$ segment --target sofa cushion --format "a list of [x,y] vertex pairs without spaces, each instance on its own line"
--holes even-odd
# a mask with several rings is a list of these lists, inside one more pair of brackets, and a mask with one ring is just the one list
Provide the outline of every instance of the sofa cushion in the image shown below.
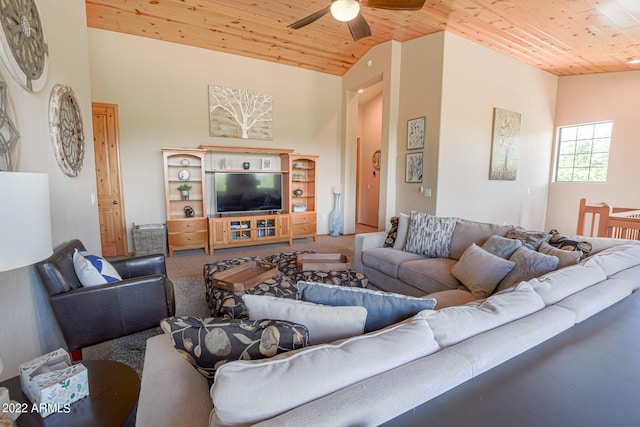
[[538,294],[534,292],[530,284],[525,281],[516,286],[494,295],[486,299],[468,303],[463,306],[450,307],[439,310],[425,310],[420,313],[432,329],[435,339],[441,347],[448,347],[476,335],[533,313],[545,307],[544,303]]
[[570,296],[559,302],[555,305],[574,311],[576,315],[576,323],[579,323],[609,307],[614,304],[630,295],[632,291],[630,282],[625,280],[615,279],[608,279],[587,288],[580,292]]
[[361,306],[337,306],[323,305],[291,299],[259,295],[244,294],[242,299],[247,308],[250,319],[276,319],[303,325],[309,330],[309,344],[320,344],[363,334],[365,323],[367,317],[367,309]]
[[507,259],[511,257],[515,251],[522,246],[522,240],[508,238],[496,235],[492,235],[494,236],[489,237],[486,242],[482,245],[482,249],[492,254],[502,258]]
[[473,243],[463,254],[459,261],[455,264],[450,273],[459,280],[476,298],[485,298],[492,294],[498,283],[515,267],[515,262],[507,260],[486,251]]
[[433,309],[436,301],[432,299],[411,297],[404,295],[358,288],[351,288],[308,282],[298,282],[299,293],[302,300],[320,304],[340,306],[361,306],[367,309],[367,318],[365,326],[365,332],[377,330],[408,318],[425,309]]
[[395,242],[393,246],[394,249],[403,250],[407,237],[409,229],[410,216],[408,214],[400,212],[398,216],[399,218],[398,228],[397,235]]
[[428,258],[404,262],[398,270],[398,278],[404,282],[412,286],[422,290],[426,293],[430,293],[450,289],[455,289],[462,285],[451,273],[451,270],[457,261],[449,258]]
[[405,251],[422,255],[433,258],[445,258],[449,257],[451,250],[451,242],[454,229],[456,225],[456,218],[450,217],[437,217],[424,213],[412,211],[410,216],[409,231],[404,248]]
[[309,333],[305,326],[278,320],[258,320],[236,319],[186,317],[172,317],[161,320],[160,325],[164,332],[170,335],[172,343],[178,352],[202,374],[212,380],[218,368],[229,361],[267,358],[283,352],[304,347],[309,345]]
[[373,333],[355,337],[333,344],[323,344],[260,361],[237,361],[226,364],[218,369],[210,393],[215,409],[213,415],[224,425],[248,425],[273,417],[358,382],[438,351],[438,346],[429,327],[423,319],[417,316],[411,320]]
[[451,289],[449,290],[441,291],[429,294],[428,297],[436,300],[436,304],[435,309],[440,309],[452,306],[456,306],[463,305],[469,302],[479,299],[474,296],[466,289]]
[[85,287],[94,286],[121,281],[122,279],[120,275],[112,265],[106,260],[100,256],[81,250],[75,249],[73,256],[73,264],[76,275],[81,284]]
[[608,277],[623,270],[634,266],[640,264],[640,243],[629,243],[606,249],[593,256],[595,260]]
[[561,300],[582,290],[606,279],[607,276],[597,263],[592,259],[588,259],[580,264],[571,266],[548,273],[537,278],[533,278],[529,282],[534,290],[539,294],[547,306],[554,304]]
[[408,261],[425,258],[421,255],[388,248],[381,247],[377,248],[368,249],[362,253],[362,261],[364,265],[382,272],[389,276],[396,278],[398,277],[398,270],[401,264]]
[[582,255],[582,251],[566,250],[557,248],[543,241],[539,246],[538,251],[543,254],[555,256],[559,258],[558,268],[563,268],[568,266],[573,265],[578,263]]
[[549,241],[552,235],[548,233],[540,231],[530,231],[520,227],[514,228],[516,229],[511,230],[506,233],[505,237],[515,239],[522,240],[523,245],[533,250],[538,250],[540,243]]
[[511,271],[498,285],[496,289],[498,291],[506,289],[516,284],[521,281],[526,281],[554,270],[557,268],[559,261],[558,257],[543,254],[531,249],[526,246],[521,246],[509,259],[517,264]]
[[495,224],[472,221],[458,218],[455,228],[451,244],[451,250],[450,257],[456,260],[460,259],[465,250],[473,243],[475,243],[481,246],[485,241],[493,235],[503,236],[514,227],[509,225],[500,226]]

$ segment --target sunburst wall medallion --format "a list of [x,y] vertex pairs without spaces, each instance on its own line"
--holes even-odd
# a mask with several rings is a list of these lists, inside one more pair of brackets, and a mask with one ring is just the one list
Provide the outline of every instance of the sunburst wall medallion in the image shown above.
[[49,109],[49,121],[50,135],[53,149],[56,160],[59,166],[64,173],[69,176],[77,176],[82,168],[84,156],[84,137],[81,113],[77,99],[73,90],[70,86],[61,84],[56,84],[52,90],[50,98]]
[[44,32],[35,0],[0,0],[0,22],[2,26],[0,33],[0,56],[13,78],[25,88],[31,91],[40,91],[44,86],[46,81],[48,69],[48,47],[45,40]]

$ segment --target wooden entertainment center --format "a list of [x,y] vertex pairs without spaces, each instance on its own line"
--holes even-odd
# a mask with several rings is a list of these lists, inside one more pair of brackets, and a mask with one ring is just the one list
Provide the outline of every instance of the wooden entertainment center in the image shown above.
[[[316,241],[317,233],[316,197],[317,191],[316,172],[319,155],[294,154],[292,149],[259,148],[201,145],[199,149],[162,149],[165,167],[165,187],[167,210],[167,223],[169,243],[169,256],[173,255],[173,250],[204,248],[207,253],[213,254],[215,249],[285,242],[292,244],[292,240],[298,238],[312,238]],[[255,172],[282,174],[282,209],[270,212],[255,212],[222,214],[207,211],[207,193],[206,185],[210,174],[215,179],[216,173],[233,173],[238,174]],[[197,195],[190,194],[188,202],[181,199],[177,188],[181,182],[192,185]],[[259,159],[255,157],[270,155],[279,157],[280,167],[271,168],[276,162],[270,157]],[[187,205],[194,209],[193,217],[187,217],[183,211]],[[222,167],[213,166],[218,161]]]

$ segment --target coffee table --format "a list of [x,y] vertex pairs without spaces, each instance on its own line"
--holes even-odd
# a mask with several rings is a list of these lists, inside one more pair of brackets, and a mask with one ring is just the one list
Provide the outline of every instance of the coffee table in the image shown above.
[[[134,369],[122,363],[108,360],[86,360],[81,362],[88,370],[89,396],[71,404],[69,413],[54,413],[43,419],[37,412],[27,412],[20,415],[16,422],[18,427],[44,426],[53,427],[121,426],[134,426],[137,408],[137,404],[140,387],[140,378]],[[20,377],[16,376],[0,383],[0,387],[6,387],[9,391],[11,400],[21,403],[27,403],[30,409],[32,404],[23,393],[21,388]]]
[[[248,314],[241,297],[244,293],[258,295],[264,295],[296,299],[298,298],[296,283],[300,281],[317,282],[342,286],[366,288],[368,284],[368,278],[363,274],[351,269],[326,271],[303,271],[298,269],[297,262],[297,256],[301,254],[311,254],[316,253],[311,251],[293,251],[262,257],[245,257],[205,264],[204,269],[204,275],[207,301],[212,317],[238,318],[247,318]],[[234,292],[214,287],[213,275],[227,269],[254,260],[260,260],[277,266],[279,273],[272,277],[243,292]]]

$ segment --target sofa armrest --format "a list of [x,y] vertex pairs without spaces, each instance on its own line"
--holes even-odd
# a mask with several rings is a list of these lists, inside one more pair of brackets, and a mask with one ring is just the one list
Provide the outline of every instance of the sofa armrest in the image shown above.
[[136,416],[136,427],[146,427],[169,426],[176,427],[209,426],[209,416],[213,408],[212,401],[209,394],[209,384],[206,378],[197,371],[174,347],[171,343],[169,335],[163,334],[147,339],[141,387]]
[[160,275],[166,276],[166,267],[164,255],[161,254],[157,255],[150,255],[126,258],[115,260],[109,260],[109,261],[119,273],[123,279],[127,279],[141,276]]
[[70,350],[74,350],[144,330],[159,326],[159,321],[170,315],[165,286],[165,277],[158,275],[129,279],[99,286],[83,287],[49,297],[51,304],[66,342]]
[[363,273],[362,252],[368,249],[382,247],[388,233],[384,230],[379,232],[363,233],[355,235],[354,254],[354,258],[353,262],[355,271],[356,270]]

